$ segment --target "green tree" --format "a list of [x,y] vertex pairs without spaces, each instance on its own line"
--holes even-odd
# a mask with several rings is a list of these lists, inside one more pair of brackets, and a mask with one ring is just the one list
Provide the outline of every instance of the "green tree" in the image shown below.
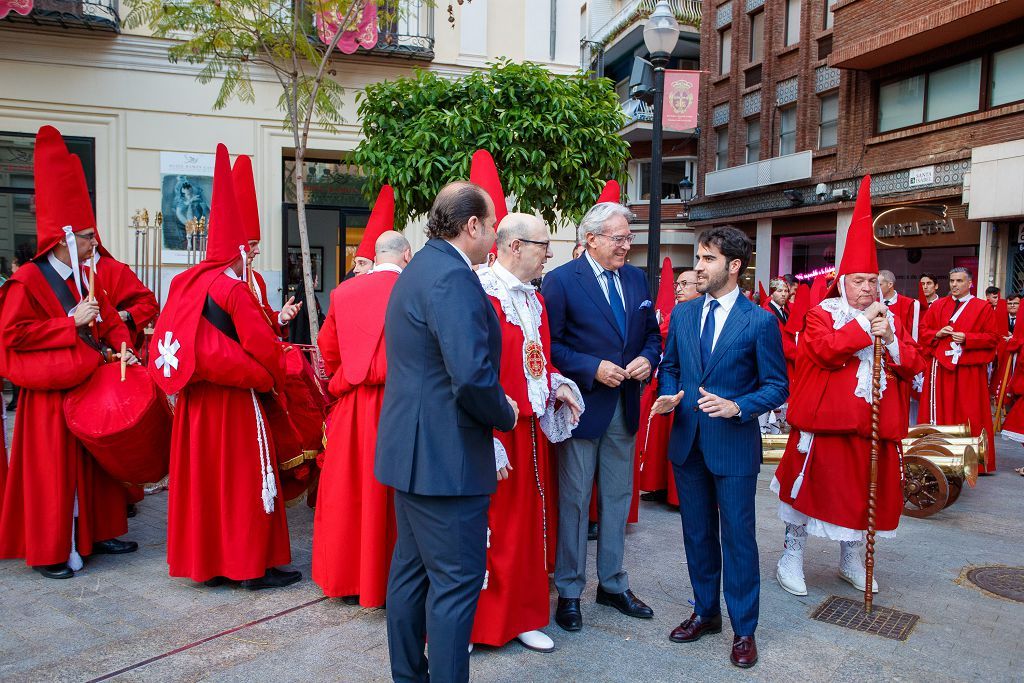
[[[250,103],[256,102],[251,71],[253,67],[267,69],[275,75],[282,89],[278,105],[284,114],[283,127],[292,133],[296,161],[294,179],[305,291],[314,292],[305,208],[303,164],[311,125],[315,124],[333,133],[342,119],[341,113],[344,90],[334,78],[336,72],[332,54],[344,32],[356,27],[364,9],[373,2],[378,5],[379,22],[383,24],[394,18],[397,4],[392,0],[163,0],[128,0],[130,10],[123,22],[128,29],[146,25],[155,36],[177,40],[168,50],[169,61],[205,65],[196,78],[202,84],[221,78],[220,88],[212,108],[220,109],[233,99]],[[339,30],[327,46],[316,39],[311,17],[321,13],[332,13]],[[315,343],[319,330],[317,315],[309,316],[311,337]],[[449,23],[455,23],[452,7],[448,4]]]
[[566,76],[555,76],[539,65],[502,60],[481,71],[453,80],[432,72],[417,71],[414,76],[372,84],[358,95],[363,137],[352,156],[368,179],[367,188],[375,188],[386,182],[395,186],[397,222],[401,228],[409,216],[426,213],[439,190],[448,181],[468,178],[471,155],[479,147],[488,150],[494,158],[506,193],[514,196],[519,209],[538,212],[553,227],[559,220],[576,222],[595,202],[606,178],[622,178],[629,146],[617,133],[626,120],[609,79],[593,79],[581,72]]

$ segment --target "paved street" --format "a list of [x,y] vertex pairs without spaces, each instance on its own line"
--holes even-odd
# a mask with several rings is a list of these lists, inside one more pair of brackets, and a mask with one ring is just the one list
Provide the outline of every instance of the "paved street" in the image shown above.
[[[584,631],[569,635],[552,624],[547,630],[558,646],[554,654],[535,654],[514,643],[497,650],[478,648],[471,660],[474,681],[547,681],[810,680],[997,681],[1024,680],[1024,605],[990,596],[957,581],[965,567],[982,564],[1024,565],[1024,480],[1010,469],[1024,464],[1024,450],[1003,441],[998,476],[984,478],[950,508],[927,520],[904,519],[898,540],[880,542],[877,575],[881,590],[876,604],[919,614],[921,619],[907,642],[897,642],[813,621],[808,616],[830,594],[858,598],[854,590],[836,577],[839,545],[810,540],[807,558],[808,597],[798,599],[783,592],[774,580],[774,567],[782,542],[782,525],[775,516],[775,499],[768,489],[771,467],[761,473],[757,503],[763,586],[758,640],[762,661],[746,673],[727,663],[731,631],[688,645],[671,644],[666,635],[690,612],[690,595],[677,514],[657,504],[643,503],[640,526],[632,528],[626,543],[632,587],[657,612],[654,621],[633,620],[593,603],[594,582],[584,596]],[[72,581],[48,581],[16,561],[0,562],[0,680],[9,681],[201,681],[381,681],[389,679],[384,613],[325,600],[309,579],[312,512],[303,505],[289,510],[294,565],[307,577],[301,584],[278,591],[251,592],[229,587],[210,589],[166,576],[164,528],[166,492],[145,499],[127,537],[141,542],[136,555],[93,559]]]

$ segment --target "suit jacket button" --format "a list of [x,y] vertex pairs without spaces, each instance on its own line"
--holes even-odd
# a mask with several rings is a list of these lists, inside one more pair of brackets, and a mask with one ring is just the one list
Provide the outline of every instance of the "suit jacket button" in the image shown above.
[[694,412],[697,412],[698,411],[698,407],[696,406],[694,406],[693,409]]

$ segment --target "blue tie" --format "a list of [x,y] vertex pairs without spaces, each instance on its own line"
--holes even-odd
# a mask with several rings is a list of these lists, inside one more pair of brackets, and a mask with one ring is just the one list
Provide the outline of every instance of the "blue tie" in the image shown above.
[[709,303],[709,308],[700,337],[700,347],[701,351],[702,367],[707,367],[710,358],[712,353],[715,330],[715,311],[720,304],[715,299],[711,299]]
[[608,295],[609,303],[623,339],[626,340],[626,317],[623,303],[621,298],[615,285],[615,275],[612,271],[604,270],[603,273],[607,281],[608,287]]

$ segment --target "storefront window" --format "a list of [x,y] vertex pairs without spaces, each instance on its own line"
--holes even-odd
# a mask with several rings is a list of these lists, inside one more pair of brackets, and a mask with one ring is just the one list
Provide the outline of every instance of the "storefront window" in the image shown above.
[[[31,134],[0,132],[0,275],[7,278],[11,273],[12,263],[16,250],[34,255],[36,241],[34,181],[33,167],[35,136]],[[92,138],[64,137],[67,148],[81,159],[90,196],[95,204],[95,142]]]

